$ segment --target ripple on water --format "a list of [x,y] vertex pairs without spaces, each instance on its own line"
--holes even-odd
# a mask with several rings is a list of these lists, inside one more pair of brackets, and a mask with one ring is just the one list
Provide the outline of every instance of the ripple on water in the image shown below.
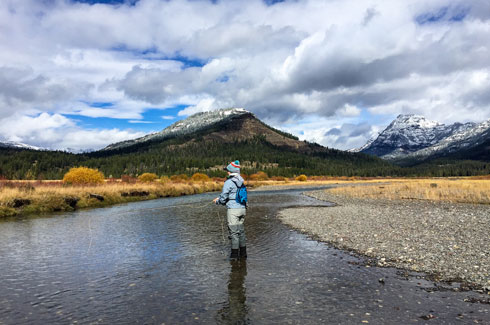
[[368,268],[354,264],[358,259],[310,239],[284,226],[275,216],[278,208],[290,206],[329,205],[301,195],[298,190],[250,193],[251,208],[247,210],[246,225],[249,260],[230,264],[224,209],[208,204],[217,194],[207,194],[142,202],[39,218],[28,218],[18,221],[0,222],[0,282],[0,323],[64,323],[68,322],[131,323],[282,323],[287,322],[308,324],[327,323],[360,323],[363,319],[372,323],[409,322],[420,321],[420,316],[430,313],[450,324],[461,312],[465,320],[490,321],[488,307],[461,302],[469,293],[426,293],[413,281],[400,280],[393,269]]

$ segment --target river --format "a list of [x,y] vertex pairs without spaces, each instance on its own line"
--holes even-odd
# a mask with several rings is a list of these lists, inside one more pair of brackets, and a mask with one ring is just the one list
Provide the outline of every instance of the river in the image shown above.
[[[245,324],[312,324],[329,323],[356,324],[369,322],[376,324],[433,322],[438,323],[490,323],[489,304],[464,302],[467,298],[482,296],[474,292],[433,291],[434,284],[414,274],[406,278],[406,272],[389,268],[365,267],[362,259],[320,243],[283,225],[275,216],[279,208],[294,206],[329,205],[302,195],[300,190],[249,192],[250,207],[247,212],[246,223],[249,256],[246,261],[230,262],[224,208],[209,204],[216,193],[131,203],[112,207],[0,221],[0,324],[116,324],[171,324],[194,323]],[[435,319],[425,320],[433,315]]]

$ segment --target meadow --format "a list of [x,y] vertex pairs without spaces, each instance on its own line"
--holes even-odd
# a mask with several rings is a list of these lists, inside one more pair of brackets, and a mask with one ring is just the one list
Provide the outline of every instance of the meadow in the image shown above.
[[99,185],[90,185],[84,186],[66,185],[59,181],[30,182],[26,181],[9,181],[0,183],[0,217],[7,217],[37,213],[45,213],[61,211],[70,211],[92,207],[101,207],[121,203],[153,199],[165,197],[174,197],[222,190],[222,182],[211,180],[203,182],[189,181],[143,182],[127,183],[119,181],[107,181]]
[[[223,184],[224,178],[210,178],[200,181],[176,177],[164,178],[150,182],[130,181],[118,179],[109,179],[98,185],[69,185],[59,181],[0,181],[0,217],[11,217],[22,215],[63,211],[71,211],[78,209],[107,206],[120,203],[196,194],[208,192],[220,191]],[[490,177],[446,178],[399,179],[387,178],[333,177],[298,177],[294,178],[276,177],[269,178],[265,176],[258,178],[248,178],[246,183],[249,188],[257,188],[263,186],[274,186],[335,185],[336,187],[328,190],[334,194],[362,198],[400,200],[425,200],[480,204],[490,204]]]
[[[136,178],[126,177],[119,179],[105,179],[101,184],[91,185],[70,185],[60,180],[38,181],[12,180],[0,180],[0,217],[13,217],[23,215],[56,212],[69,211],[94,207],[102,207],[122,203],[161,198],[182,196],[210,192],[221,191],[225,178],[210,178],[202,174],[194,174],[192,178],[182,175],[176,175],[169,177],[164,176],[150,181],[142,181]],[[260,174],[247,177],[247,187],[252,188],[264,185],[273,185],[295,183],[301,182],[283,177],[269,179],[266,174]]]
[[440,178],[418,179],[390,179],[385,180],[386,184],[375,184],[363,186],[349,186],[333,188],[328,191],[334,194],[338,194],[346,196],[362,198],[397,200],[425,200],[458,203],[483,204],[490,204],[490,177],[469,177],[467,178]]

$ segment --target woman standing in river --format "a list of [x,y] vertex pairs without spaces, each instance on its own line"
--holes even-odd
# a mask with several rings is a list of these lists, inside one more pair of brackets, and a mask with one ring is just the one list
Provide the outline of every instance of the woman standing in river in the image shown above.
[[231,252],[230,259],[247,258],[246,247],[246,240],[244,224],[244,220],[246,213],[246,205],[238,203],[236,199],[239,189],[243,186],[244,182],[243,178],[240,175],[240,162],[237,160],[230,163],[225,169],[228,173],[228,177],[224,184],[222,191],[219,197],[213,200],[213,202],[219,205],[226,205],[227,209],[227,219],[229,235],[231,242]]

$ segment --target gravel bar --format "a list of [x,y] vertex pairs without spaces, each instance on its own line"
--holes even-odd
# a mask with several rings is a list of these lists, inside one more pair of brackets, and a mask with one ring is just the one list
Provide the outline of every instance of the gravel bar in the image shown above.
[[378,266],[394,267],[428,273],[434,281],[460,282],[474,289],[490,290],[490,205],[446,203],[416,200],[407,201],[376,199],[361,199],[335,195],[326,190],[308,192],[307,195],[318,199],[336,203],[335,207],[291,208],[280,211],[279,218],[286,224],[341,249],[353,251],[374,259]]

